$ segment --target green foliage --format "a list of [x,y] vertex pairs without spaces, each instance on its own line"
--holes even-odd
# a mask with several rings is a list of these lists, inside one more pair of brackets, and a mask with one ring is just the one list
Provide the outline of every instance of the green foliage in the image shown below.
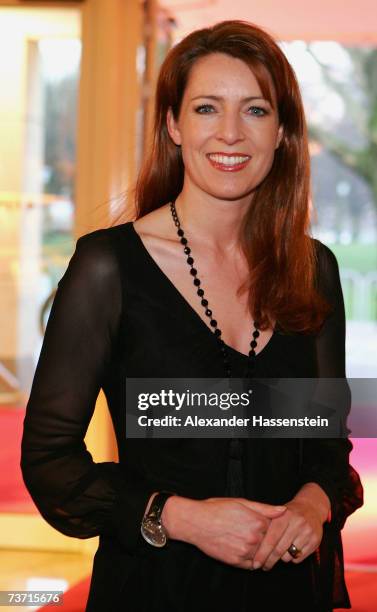
[[[377,269],[377,245],[369,244],[352,243],[348,245],[343,245],[333,244],[329,245],[331,249],[337,258],[342,276],[342,269],[355,271],[365,275],[369,272],[375,272]],[[369,290],[367,294],[367,302],[365,306],[365,311],[362,317],[356,312],[357,300],[361,298],[357,294],[357,290],[353,290],[350,282],[344,281],[342,283],[346,314],[348,320],[359,318],[366,320],[377,320],[377,283],[369,284]]]
[[364,244],[352,243],[348,245],[333,244],[329,245],[337,258],[340,268],[346,268],[358,271],[362,273],[368,273],[366,272],[377,270],[377,249],[375,245],[371,244]]

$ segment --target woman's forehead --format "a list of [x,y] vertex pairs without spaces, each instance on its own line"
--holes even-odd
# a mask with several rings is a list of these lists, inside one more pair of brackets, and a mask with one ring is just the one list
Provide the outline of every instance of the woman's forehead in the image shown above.
[[255,70],[243,60],[223,53],[212,53],[198,59],[191,68],[185,90],[185,97],[193,98],[198,96],[203,97],[215,96],[230,99],[245,100],[250,97],[260,97],[270,100],[274,96],[272,81],[267,69],[262,66]]

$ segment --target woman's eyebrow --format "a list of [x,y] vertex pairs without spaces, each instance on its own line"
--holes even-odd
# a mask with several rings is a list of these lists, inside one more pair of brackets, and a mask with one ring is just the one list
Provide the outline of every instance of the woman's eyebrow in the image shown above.
[[[211,99],[217,101],[223,101],[225,97],[219,96],[202,94],[194,97],[189,100],[192,101],[201,98]],[[262,96],[250,96],[240,100],[242,103],[247,102],[258,99],[268,101]]]

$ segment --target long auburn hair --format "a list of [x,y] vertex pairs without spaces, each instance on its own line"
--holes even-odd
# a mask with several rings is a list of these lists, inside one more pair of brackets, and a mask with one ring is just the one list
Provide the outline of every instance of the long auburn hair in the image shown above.
[[[184,171],[181,150],[170,138],[166,122],[167,112],[171,107],[174,118],[178,120],[182,99],[191,69],[199,59],[213,53],[224,53],[245,62],[253,72],[265,97],[273,105],[269,75],[275,90],[279,122],[283,127],[283,135],[268,176],[256,187],[250,199],[250,205],[241,225],[239,239],[249,267],[248,290],[250,312],[262,330],[273,326],[275,320],[282,331],[309,333],[317,332],[330,308],[316,289],[316,254],[313,240],[309,237],[310,219],[309,215],[310,165],[306,125],[302,101],[295,73],[280,48],[270,35],[253,24],[242,21],[223,21],[211,27],[192,32],[170,50],[161,67],[156,90],[154,125],[151,147],[142,167],[135,188],[136,219],[176,199],[183,187]],[[240,287],[239,292],[247,288]]]

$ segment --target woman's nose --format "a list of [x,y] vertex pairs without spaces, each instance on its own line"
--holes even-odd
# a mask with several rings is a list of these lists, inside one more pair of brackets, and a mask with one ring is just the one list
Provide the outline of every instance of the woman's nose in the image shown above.
[[223,114],[218,125],[218,138],[223,141],[229,144],[243,140],[244,137],[242,129],[242,122],[239,113],[233,113],[229,112]]

